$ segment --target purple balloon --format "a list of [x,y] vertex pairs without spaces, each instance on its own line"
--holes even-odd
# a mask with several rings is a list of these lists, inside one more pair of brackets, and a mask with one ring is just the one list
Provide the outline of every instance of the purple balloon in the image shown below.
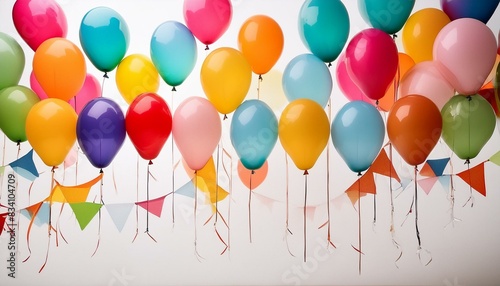
[[451,20],[462,18],[473,18],[478,20],[486,24],[494,13],[500,1],[500,0],[484,0],[480,1],[476,0],[441,0],[441,5],[442,9],[448,16]]
[[95,168],[105,168],[111,163],[123,144],[126,135],[124,114],[116,102],[110,99],[100,97],[89,101],[81,111],[78,117],[76,130],[78,142],[84,153]]

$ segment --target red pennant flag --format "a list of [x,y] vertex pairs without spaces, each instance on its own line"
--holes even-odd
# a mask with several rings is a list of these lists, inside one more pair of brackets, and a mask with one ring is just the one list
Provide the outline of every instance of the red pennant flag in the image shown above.
[[164,201],[166,197],[166,195],[152,200],[147,201],[137,202],[135,204],[143,208],[149,212],[157,216],[157,217],[161,217]]
[[426,162],[423,166],[419,173],[421,176],[432,177],[436,177],[436,175],[430,166],[428,162]]
[[5,222],[7,215],[7,213],[3,213],[5,214],[0,214],[0,236],[2,233],[4,228]]
[[470,169],[464,171],[457,174],[462,180],[471,186],[471,187],[484,196],[486,196],[486,190],[484,172],[484,163],[486,162],[483,162],[478,165]]
[[400,183],[400,179],[392,163],[386,153],[385,149],[382,149],[381,151],[370,167],[369,170],[370,170],[374,173],[375,173],[396,179]]

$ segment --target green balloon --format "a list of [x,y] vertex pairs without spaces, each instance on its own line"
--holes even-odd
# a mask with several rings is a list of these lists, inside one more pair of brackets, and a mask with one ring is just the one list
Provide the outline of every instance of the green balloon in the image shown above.
[[443,107],[441,113],[443,120],[442,138],[454,153],[461,159],[468,160],[476,157],[492,135],[494,131],[496,122],[496,117],[493,109],[486,99],[477,94],[472,96],[456,95],[449,100]]
[[4,88],[17,85],[19,82],[23,72],[25,64],[25,56],[24,52],[21,47],[15,39],[8,35],[4,33],[0,32],[0,90]]
[[39,97],[29,88],[22,86],[11,86],[0,91],[0,127],[5,134],[11,141],[19,143],[27,140],[25,128],[27,115],[33,106],[40,101]]

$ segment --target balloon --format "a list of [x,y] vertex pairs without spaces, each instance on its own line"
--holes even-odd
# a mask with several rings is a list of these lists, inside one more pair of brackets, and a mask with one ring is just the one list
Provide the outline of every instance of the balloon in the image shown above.
[[116,82],[119,92],[129,105],[138,96],[143,93],[154,93],[158,91],[160,82],[159,74],[151,60],[147,57],[141,54],[133,54],[124,58],[117,67],[116,74]]
[[246,20],[240,28],[238,36],[238,45],[239,49],[243,54],[249,63],[253,72],[259,75],[267,73],[275,64],[278,60],[282,52],[284,43],[284,37],[280,25],[273,19],[264,15],[254,15]]
[[31,108],[40,101],[36,94],[29,88],[22,86],[11,86],[0,91],[0,128],[11,141],[19,143],[27,140],[26,133],[26,118]]
[[184,0],[183,10],[184,18],[187,26],[197,39],[207,46],[217,41],[227,30],[231,21],[232,15],[232,5],[230,0]]
[[87,12],[81,21],[79,33],[80,41],[83,49],[88,58],[97,69],[105,73],[113,70],[118,65],[125,55],[129,44],[129,30],[127,24],[120,14],[108,7],[96,7]]
[[332,80],[330,72],[327,66],[317,57],[312,54],[303,54],[295,57],[288,63],[284,71],[282,79],[284,92],[287,98],[290,102],[296,99],[303,98],[308,98],[315,101],[323,107],[325,107],[330,97],[332,90]]
[[349,101],[360,100],[367,102],[372,103],[373,101],[365,95],[353,81],[347,71],[345,53],[341,53],[338,59],[336,69],[336,79],[338,84],[341,91],[344,95]]
[[181,154],[189,167],[193,170],[201,170],[209,160],[220,140],[222,129],[220,118],[214,106],[206,99],[199,97],[189,97],[183,101],[175,111],[173,119],[173,139]]
[[442,137],[445,142],[456,155],[461,159],[468,160],[476,157],[492,135],[494,131],[496,123],[496,116],[491,106],[486,99],[477,94],[470,96],[456,95],[447,102],[441,111],[443,122],[443,130]]
[[249,64],[241,52],[235,49],[227,47],[223,47],[212,51],[205,59],[201,68],[200,80],[205,94],[209,100],[221,114],[228,114],[235,110],[241,103],[246,96],[250,87],[252,70]]
[[69,101],[70,104],[74,109],[77,114],[81,114],[80,113],[87,103],[93,99],[101,96],[101,86],[97,79],[91,74],[87,74],[84,83],[82,87],[75,97]]
[[108,98],[96,98],[87,103],[79,115],[77,122],[76,131],[78,142],[84,153],[94,167],[103,169],[108,166],[112,161],[120,149],[126,137],[125,120],[124,115],[118,104]]
[[491,70],[495,62],[497,46],[495,36],[491,30],[483,23],[477,20],[470,18],[461,18],[451,22],[442,29],[436,38],[433,49],[433,54],[434,60],[438,62],[438,68],[443,75],[455,89],[459,93],[467,95],[475,94],[480,89]]
[[438,69],[436,61],[425,61],[419,63],[412,67],[402,79],[399,86],[399,97],[416,94],[424,96],[428,98],[435,103],[440,110],[448,100],[453,96],[455,92],[453,88],[447,80],[443,76]]
[[361,14],[366,23],[370,24],[373,27],[381,30],[389,34],[394,34],[401,30],[410,15],[415,3],[415,0],[393,0],[389,1],[385,0],[358,0],[358,6]]
[[304,44],[311,52],[323,61],[329,63],[333,62],[339,55],[346,44],[349,34],[350,25],[348,12],[341,0],[306,0],[302,6],[299,13],[299,33]]
[[24,69],[25,61],[25,56],[24,52],[19,44],[15,39],[8,35],[4,33],[0,32],[0,90],[7,87],[14,86],[18,84],[21,78]]
[[402,31],[402,41],[404,49],[415,61],[417,63],[424,61],[429,61],[433,60],[433,50],[434,42],[440,30],[450,22],[449,18],[442,10],[434,8],[425,8],[416,12],[409,17]]
[[455,20],[461,18],[473,18],[478,20],[486,24],[494,13],[500,1],[498,0],[484,0],[479,2],[474,0],[441,0],[441,6],[443,11],[449,16],[451,20]]
[[134,99],[127,111],[125,118],[125,125],[126,131],[137,151],[142,158],[151,161],[157,157],[171,133],[172,129],[172,116],[169,108],[165,100],[155,93],[143,93]]
[[411,165],[416,166],[424,162],[437,143],[441,135],[442,125],[442,121],[440,111],[430,99],[419,95],[409,95],[397,100],[394,104],[389,112],[387,120],[387,131],[389,139],[397,151],[406,162]]
[[355,35],[349,43],[346,50],[346,65],[348,73],[353,81],[365,95],[372,99],[377,100],[383,97],[386,91],[396,75],[398,67],[398,53],[396,45],[391,37],[383,31],[373,28],[368,28]]
[[344,105],[336,115],[331,126],[331,137],[334,146],[348,166],[354,172],[359,173],[368,169],[374,161],[382,147],[385,135],[385,127],[384,122],[378,110],[372,105],[363,101],[351,101]]
[[197,55],[196,41],[193,35],[189,29],[181,23],[174,21],[167,21],[158,26],[154,32],[150,44],[150,50],[151,58],[160,75],[167,84],[174,87],[182,84],[192,71],[196,63]]
[[[394,81],[399,91],[401,82],[401,80],[412,67],[416,65],[412,58],[408,55],[400,52],[398,55],[398,71],[395,77]],[[395,91],[395,84],[390,84],[384,96],[379,100],[378,105],[379,108],[384,111],[389,111],[392,106],[397,98],[397,94]]]
[[35,76],[33,71],[31,71],[30,76],[30,87],[35,93],[39,98],[41,100],[49,98],[43,89],[40,85],[38,81]]
[[330,126],[328,118],[322,107],[314,101],[309,99],[297,99],[288,104],[283,111],[279,120],[278,129],[279,140],[286,152],[292,159],[298,169],[306,171],[312,168],[326,146],[330,136]]
[[[241,162],[242,161],[238,161],[238,167],[237,165],[238,175],[242,183],[248,188],[253,190],[259,186],[265,179],[268,173],[268,164],[266,160],[263,165],[257,170],[250,170],[246,168],[245,167]],[[251,187],[250,184],[250,178],[251,180]]]
[[50,0],[19,0],[15,2],[12,11],[12,17],[15,27],[19,34],[34,52],[47,39],[58,37],[64,38],[67,34],[67,20],[63,10],[57,3],[56,1]]
[[57,98],[48,98],[37,103],[32,107],[27,116],[26,121],[26,133],[28,141],[35,151],[46,165],[55,167],[63,163],[68,153],[69,153],[76,141],[76,132],[77,116],[75,112],[68,103]]
[[230,136],[232,144],[235,149],[242,164],[249,170],[255,170],[261,168],[268,158],[276,143],[278,136],[278,122],[276,116],[269,106],[260,100],[254,99],[245,101],[237,108],[231,121]]
[[79,92],[83,85],[86,77],[86,68],[85,59],[80,49],[74,44],[68,40],[63,38],[51,38],[42,43],[35,52],[33,60],[33,72],[36,79],[48,97],[53,98],[58,98],[66,102],[73,97]]

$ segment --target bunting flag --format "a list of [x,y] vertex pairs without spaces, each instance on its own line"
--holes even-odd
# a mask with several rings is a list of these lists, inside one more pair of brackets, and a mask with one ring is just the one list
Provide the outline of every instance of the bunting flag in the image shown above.
[[353,204],[356,203],[359,198],[359,192],[361,195],[361,197],[366,195],[367,193],[376,194],[376,186],[373,173],[369,168],[365,173],[353,183],[345,192]]
[[441,185],[446,192],[449,192],[451,185],[451,175],[445,175],[438,177],[438,180]]
[[29,152],[22,157],[10,163],[9,165],[16,173],[25,178],[31,181],[35,180],[39,175],[33,160],[33,150],[32,148]]
[[438,180],[439,177],[438,177],[434,176],[436,177],[431,177],[423,179],[417,181],[418,184],[422,189],[428,195]]
[[[200,190],[206,194],[212,204],[225,199],[229,193],[223,188],[219,185],[217,185],[217,178],[215,166],[213,158],[211,157],[204,167],[197,171],[197,185]],[[195,179],[194,171],[189,168],[183,159],[183,165],[187,173],[188,173],[194,184],[194,177]],[[194,192],[193,195],[194,198]]]
[[489,161],[499,166],[500,166],[500,151],[498,151],[498,152],[494,154],[494,155],[489,158]]
[[386,153],[385,149],[382,149],[381,151],[368,170],[381,175],[393,178],[400,182],[400,179],[392,163]]
[[116,204],[106,204],[105,207],[109,214],[118,231],[120,232],[122,231],[127,220],[133,208],[134,204],[132,203],[118,203]]
[[194,187],[193,180],[190,180],[185,184],[174,192],[174,194],[177,194],[185,196],[192,198],[194,198]]
[[484,196],[486,196],[486,189],[484,173],[484,163],[486,162],[483,162],[478,165],[474,167],[459,173],[456,175],[458,176],[471,187]]
[[[34,219],[34,224],[38,226],[41,226],[45,224],[48,224],[49,216],[49,210],[50,208],[48,203],[40,202],[20,210],[22,214],[29,219]],[[32,217],[35,216],[34,218]]]
[[150,213],[157,216],[157,217],[161,217],[161,215],[163,208],[164,201],[167,195],[164,195],[164,196],[154,199],[147,201],[136,202],[135,204],[143,208]]
[[56,183],[51,195],[49,198],[53,202],[57,202],[66,203],[64,202],[73,203],[81,203],[86,201],[91,188],[102,179],[103,173],[100,173],[97,177],[85,183],[79,185],[71,186],[64,186],[60,184],[56,181]]
[[85,228],[95,216],[98,212],[102,206],[102,204],[89,202],[81,202],[79,203],[70,203],[70,207],[71,207],[80,226],[81,230],[84,230]]
[[448,158],[435,159],[431,159],[426,161],[421,169],[419,174],[423,176],[430,177],[442,176],[446,167],[450,160],[449,156]]
[[2,213],[4,214],[0,214],[0,237],[2,233],[3,232],[6,219],[7,215],[7,213]]
[[273,210],[273,208],[275,200],[272,199],[266,196],[260,194],[256,192],[253,192],[252,195],[261,203],[271,211]]

